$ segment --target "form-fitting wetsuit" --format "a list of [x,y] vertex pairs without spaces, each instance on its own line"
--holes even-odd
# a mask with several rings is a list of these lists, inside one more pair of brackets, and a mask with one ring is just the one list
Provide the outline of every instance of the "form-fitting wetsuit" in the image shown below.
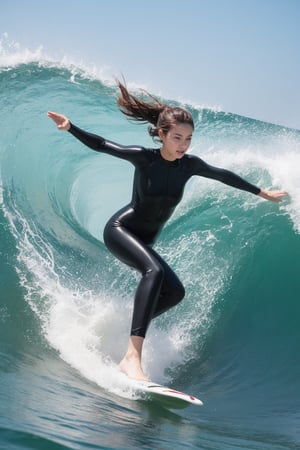
[[261,190],[230,171],[210,166],[197,156],[186,154],[180,159],[173,161],[167,161],[161,156],[160,149],[149,149],[139,146],[123,146],[107,140],[102,137],[86,132],[71,124],[70,133],[87,146],[96,151],[102,152],[128,161],[134,165],[135,169],[132,198],[130,203],[115,214],[108,222],[104,230],[104,242],[111,252],[121,261],[139,271],[143,275],[136,291],[132,323],[131,335],[145,337],[147,328],[152,318],[156,317],[181,301],[185,294],[184,287],[176,275],[167,264],[151,247],[165,223],[170,217],[182,197],[186,182],[194,175],[215,179],[232,186],[256,194]]

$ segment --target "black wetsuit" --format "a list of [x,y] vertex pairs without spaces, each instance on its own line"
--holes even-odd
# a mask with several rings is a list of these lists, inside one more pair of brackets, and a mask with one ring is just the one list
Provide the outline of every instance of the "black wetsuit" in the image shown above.
[[124,146],[114,143],[94,134],[86,132],[71,124],[70,133],[93,150],[105,153],[128,161],[134,165],[135,169],[132,198],[130,203],[115,214],[108,222],[104,231],[104,242],[111,252],[120,260],[139,271],[143,275],[136,291],[132,323],[131,335],[144,337],[151,319],[159,315],[178,303],[182,300],[185,294],[184,287],[174,272],[160,256],[155,252],[151,246],[155,241],[165,223],[171,216],[176,206],[181,200],[186,182],[194,175],[215,179],[232,186],[256,194],[261,190],[230,171],[210,166],[197,156],[186,154],[181,158],[171,162],[166,160],[161,156],[160,149],[149,149],[139,146]]

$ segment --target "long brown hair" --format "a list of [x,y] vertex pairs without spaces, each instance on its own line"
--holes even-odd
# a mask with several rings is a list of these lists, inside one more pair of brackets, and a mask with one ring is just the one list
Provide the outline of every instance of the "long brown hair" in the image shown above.
[[162,129],[165,134],[175,125],[179,123],[190,124],[194,130],[194,124],[192,116],[187,110],[176,106],[171,106],[161,103],[157,98],[145,91],[143,91],[152,101],[145,101],[130,93],[127,89],[127,87],[118,80],[116,80],[120,90],[120,94],[117,100],[121,112],[133,120],[144,123],[149,123],[153,126],[148,126],[148,130],[151,137],[156,138],[158,137],[158,129]]

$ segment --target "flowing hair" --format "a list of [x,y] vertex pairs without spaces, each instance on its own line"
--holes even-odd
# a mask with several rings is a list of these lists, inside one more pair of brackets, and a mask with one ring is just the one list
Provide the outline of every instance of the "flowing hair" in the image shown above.
[[187,110],[176,106],[173,107],[160,102],[157,98],[147,92],[146,93],[151,100],[152,101],[145,101],[130,93],[129,92],[124,84],[117,80],[117,84],[120,91],[120,94],[117,100],[118,105],[122,113],[131,119],[138,122],[151,124],[148,128],[149,135],[153,138],[159,138],[158,130],[162,129],[165,135],[175,124],[190,124],[194,130],[194,124],[192,116]]

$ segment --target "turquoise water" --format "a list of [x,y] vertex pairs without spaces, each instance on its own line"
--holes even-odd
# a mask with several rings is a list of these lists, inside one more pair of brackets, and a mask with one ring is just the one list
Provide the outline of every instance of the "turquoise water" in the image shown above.
[[176,270],[186,287],[187,297],[178,307],[152,323],[145,347],[145,370],[151,379],[191,393],[203,400],[205,405],[173,413],[135,398],[124,387],[116,366],[125,349],[129,330],[133,295],[137,275],[115,260],[106,249],[102,240],[103,225],[112,213],[131,198],[132,167],[124,162],[89,150],[66,133],[58,132],[47,116],[47,110],[63,112],[80,126],[120,143],[154,145],[143,126],[135,126],[119,113],[115,103],[116,89],[95,74],[75,66],[47,61],[37,56],[33,60],[4,56],[0,77],[1,132],[0,145],[1,170],[0,215],[1,370],[0,375],[0,449],[263,449],[297,449],[300,444],[300,329],[299,282],[300,226],[300,132],[228,113],[187,105],[195,118],[196,130],[191,151],[212,164],[232,169],[259,186],[287,189],[292,196],[278,205],[207,179],[194,179],[187,186],[184,198],[155,246]]

